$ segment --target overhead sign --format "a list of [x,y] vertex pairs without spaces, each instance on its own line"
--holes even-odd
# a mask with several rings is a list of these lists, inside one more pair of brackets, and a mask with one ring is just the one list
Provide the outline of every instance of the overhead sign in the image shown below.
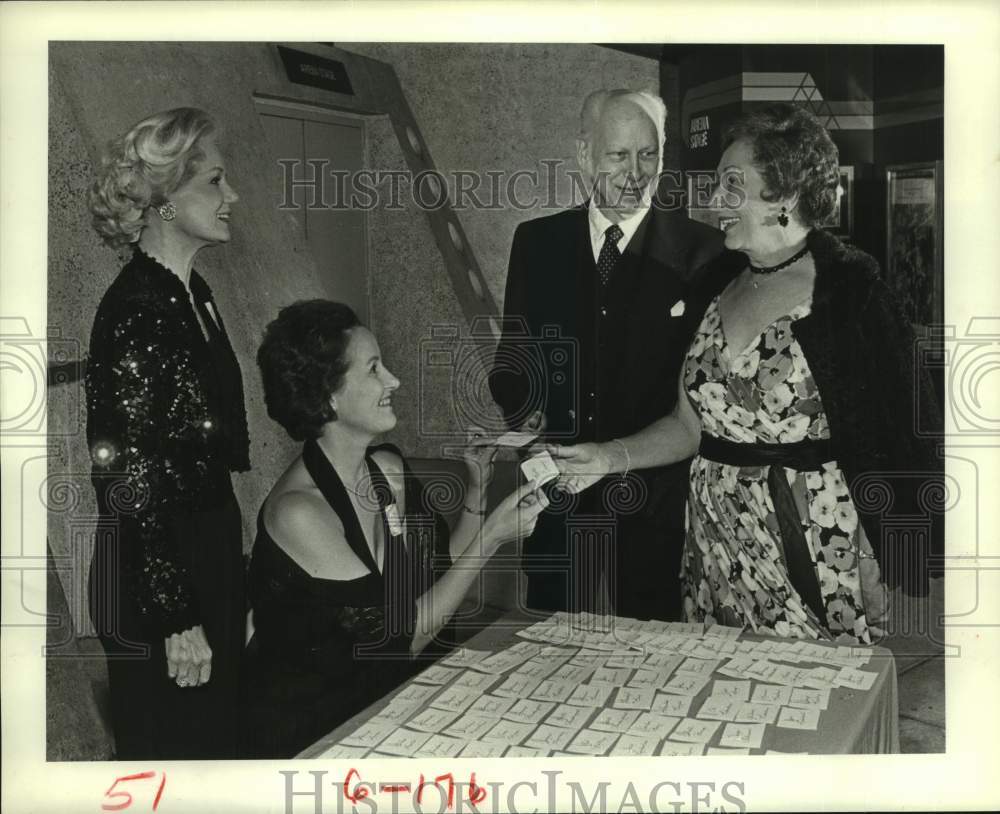
[[354,91],[343,63],[335,60],[277,45],[289,81],[347,95],[354,95]]

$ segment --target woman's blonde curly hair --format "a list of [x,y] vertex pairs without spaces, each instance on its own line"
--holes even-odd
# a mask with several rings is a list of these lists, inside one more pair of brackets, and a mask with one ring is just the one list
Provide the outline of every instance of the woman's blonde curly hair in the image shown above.
[[109,142],[100,170],[90,190],[89,201],[93,226],[105,243],[118,249],[136,241],[147,224],[146,215],[149,207],[158,207],[167,201],[169,195],[189,179],[196,172],[196,162],[205,157],[200,147],[202,140],[216,133],[215,121],[206,113],[198,108],[182,107],[155,114],[137,123],[125,134]]

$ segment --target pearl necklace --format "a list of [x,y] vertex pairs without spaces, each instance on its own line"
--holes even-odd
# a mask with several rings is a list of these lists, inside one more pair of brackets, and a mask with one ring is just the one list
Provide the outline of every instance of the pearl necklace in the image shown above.
[[[748,268],[753,275],[770,275],[790,266],[805,256],[809,250],[809,246],[805,246],[786,260],[774,266],[766,267],[758,267],[750,263]],[[754,289],[758,289],[759,281],[755,279],[752,283]]]

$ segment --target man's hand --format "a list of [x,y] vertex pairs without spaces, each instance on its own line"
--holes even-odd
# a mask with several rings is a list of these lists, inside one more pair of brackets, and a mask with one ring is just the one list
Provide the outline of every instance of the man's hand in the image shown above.
[[211,666],[212,652],[204,634],[202,627],[198,625],[188,630],[173,634],[165,639],[165,644],[168,674],[170,678],[175,680],[179,687],[199,686],[208,682],[211,675]]
[[545,447],[562,474],[555,483],[555,488],[573,494],[581,492],[596,483],[611,471],[611,462],[602,445],[594,443],[585,443],[577,445],[569,446],[550,445]]

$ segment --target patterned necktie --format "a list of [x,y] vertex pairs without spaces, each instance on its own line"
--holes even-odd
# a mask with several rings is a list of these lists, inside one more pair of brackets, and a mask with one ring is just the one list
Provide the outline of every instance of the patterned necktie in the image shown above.
[[617,224],[612,224],[605,232],[605,239],[598,258],[597,267],[603,287],[607,285],[617,262],[622,255],[617,246],[618,240],[623,236],[623,232]]

